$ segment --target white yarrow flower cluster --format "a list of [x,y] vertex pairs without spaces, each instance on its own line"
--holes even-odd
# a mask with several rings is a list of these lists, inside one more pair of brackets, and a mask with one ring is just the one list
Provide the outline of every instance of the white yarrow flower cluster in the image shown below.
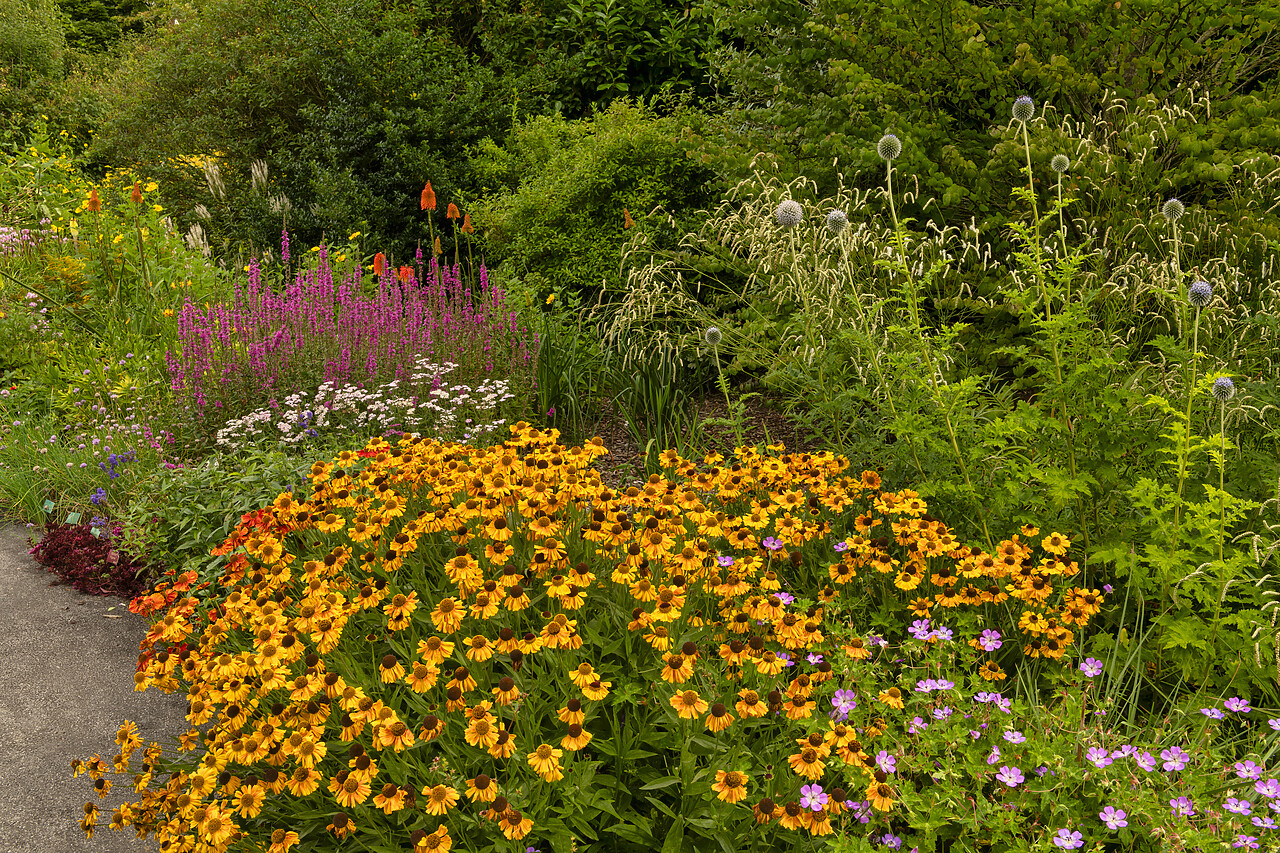
[[457,365],[449,362],[437,365],[419,358],[408,381],[394,380],[369,390],[354,385],[341,387],[326,382],[312,395],[302,392],[291,394],[282,401],[227,422],[217,433],[217,445],[232,450],[273,438],[283,446],[298,446],[325,433],[340,430],[367,434],[416,433],[444,440],[474,441],[497,437],[506,420],[495,417],[501,404],[513,398],[506,380],[485,380],[474,386],[444,383],[443,378],[457,369]]

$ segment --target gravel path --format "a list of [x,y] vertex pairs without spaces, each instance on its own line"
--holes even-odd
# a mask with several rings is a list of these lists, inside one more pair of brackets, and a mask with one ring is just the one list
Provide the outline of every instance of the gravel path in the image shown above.
[[0,811],[0,853],[33,853],[89,850],[104,853],[137,853],[155,849],[156,845],[137,839],[132,829],[117,833],[106,828],[113,808],[133,793],[131,785],[120,785],[100,802],[99,827],[90,841],[77,826],[85,801],[96,798],[86,777],[71,779],[70,760],[100,754],[108,761],[119,751],[113,739],[120,723],[126,719],[137,722],[142,738],[166,745],[185,728],[186,701],[181,694],[134,693],[133,682],[138,646],[146,631],[146,621],[128,612],[126,602],[113,598],[85,596],[65,586],[49,584],[56,578],[28,556],[27,530],[14,525],[0,526],[0,740],[4,757],[0,762],[0,786],[5,802]]

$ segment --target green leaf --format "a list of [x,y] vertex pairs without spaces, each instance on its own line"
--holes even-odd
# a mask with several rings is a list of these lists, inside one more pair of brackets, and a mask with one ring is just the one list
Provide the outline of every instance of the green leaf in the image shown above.
[[661,790],[679,784],[680,779],[674,776],[667,776],[641,786],[640,790]]
[[661,853],[679,853],[682,845],[683,837],[684,819],[677,816],[667,834],[661,849]]

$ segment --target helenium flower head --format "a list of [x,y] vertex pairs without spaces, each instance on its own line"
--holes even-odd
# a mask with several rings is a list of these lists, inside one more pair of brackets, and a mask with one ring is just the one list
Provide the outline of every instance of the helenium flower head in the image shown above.
[[1227,376],[1216,378],[1211,388],[1212,395],[1220,402],[1224,403],[1233,397],[1235,393],[1235,387],[1233,381]]
[[1176,222],[1185,214],[1185,208],[1182,202],[1176,198],[1171,198],[1164,202],[1161,211],[1162,215],[1170,222]]
[[900,156],[902,149],[902,144],[896,135],[887,132],[879,141],[877,145],[877,152],[881,159],[890,162],[896,159]]
[[825,223],[828,230],[837,234],[842,233],[848,226],[848,219],[846,214],[842,210],[834,209],[827,213]]
[[704,339],[708,345],[714,348],[719,346],[723,339],[722,331],[717,327],[711,326],[704,331]]
[[1063,173],[1070,167],[1070,159],[1064,154],[1057,154],[1052,159],[1050,164],[1053,171],[1059,174]]
[[788,198],[780,203],[775,213],[775,216],[778,223],[785,228],[790,228],[799,224],[803,217],[803,209],[799,203]]
[[1012,111],[1014,119],[1023,123],[1030,121],[1034,117],[1035,107],[1033,100],[1028,96],[1024,95],[1018,97],[1014,103]]
[[1213,288],[1208,282],[1201,280],[1191,284],[1188,295],[1188,300],[1192,306],[1199,308],[1203,308],[1211,302],[1213,295]]

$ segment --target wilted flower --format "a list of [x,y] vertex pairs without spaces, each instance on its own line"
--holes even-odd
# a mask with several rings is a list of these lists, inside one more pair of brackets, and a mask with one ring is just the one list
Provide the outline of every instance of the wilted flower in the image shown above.
[[1192,283],[1189,290],[1188,299],[1191,305],[1198,308],[1202,308],[1206,306],[1211,302],[1213,294],[1213,289],[1210,283],[1201,280]]
[[848,226],[848,219],[846,214],[842,211],[837,209],[832,209],[826,216],[826,226],[829,231],[838,234],[844,231]]
[[623,225],[625,231],[636,225],[628,209],[624,207],[624,221]]
[[892,161],[896,159],[900,156],[902,149],[902,144],[896,135],[889,133],[882,136],[877,145],[877,153],[884,161]]
[[704,339],[709,346],[713,347],[718,347],[722,341],[723,337],[721,330],[718,327],[712,326],[706,329],[704,333]]
[[780,203],[775,213],[775,216],[778,223],[785,228],[790,228],[799,224],[803,217],[803,209],[799,203],[791,199],[787,199]]
[[1024,123],[1029,121],[1034,117],[1035,107],[1033,100],[1028,96],[1024,95],[1018,97],[1014,103],[1012,111],[1014,119]]
[[1057,154],[1052,159],[1050,164],[1053,171],[1059,174],[1063,173],[1069,168],[1070,162],[1069,158],[1064,154]]
[[1182,202],[1175,198],[1169,198],[1163,205],[1161,211],[1162,215],[1170,222],[1176,222],[1185,214],[1185,208]]
[[1228,377],[1218,377],[1213,383],[1211,390],[1212,395],[1220,402],[1224,403],[1233,397],[1235,393],[1235,387],[1233,381]]

